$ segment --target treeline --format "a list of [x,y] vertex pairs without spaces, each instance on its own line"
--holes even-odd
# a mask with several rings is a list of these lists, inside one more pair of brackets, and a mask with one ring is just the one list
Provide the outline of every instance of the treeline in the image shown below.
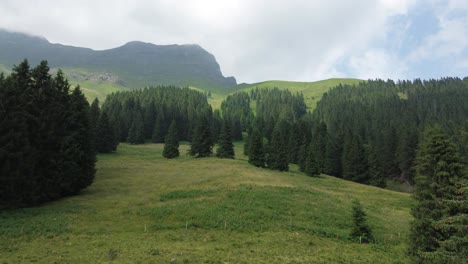
[[[232,125],[240,122],[242,131],[248,131],[248,136],[245,140],[244,153],[249,156],[249,162],[257,166],[280,170],[288,170],[288,164],[298,164],[300,170],[311,176],[323,173],[362,183],[384,187],[387,179],[398,179],[414,183],[414,162],[422,131],[429,125],[440,124],[458,147],[466,164],[468,155],[468,79],[445,78],[438,80],[420,81],[422,80],[396,82],[391,81],[373,80],[356,85],[339,85],[325,94],[313,113],[308,113],[301,94],[293,94],[286,90],[272,89],[252,89],[250,93],[240,92],[228,97],[223,104],[233,117]],[[247,112],[247,105],[253,106],[255,113]]]
[[0,207],[17,207],[34,205],[64,196],[75,194],[92,183],[95,175],[95,160],[94,136],[90,118],[90,107],[79,87],[72,89],[60,70],[54,78],[49,73],[49,68],[46,61],[42,61],[37,67],[30,69],[27,59],[13,68],[11,75],[5,77],[0,74]]
[[108,95],[102,106],[102,113],[108,116],[110,122],[114,128],[118,142],[127,142],[133,144],[141,144],[148,140],[155,143],[163,143],[169,127],[173,121],[175,121],[179,140],[191,141],[194,130],[198,121],[202,118],[207,118],[209,123],[213,130],[219,131],[221,122],[213,122],[213,116],[211,107],[207,101],[206,95],[194,90],[187,88],[180,88],[169,86],[159,86],[132,91],[119,92]]
[[[190,154],[197,157],[211,156],[215,143],[225,146],[231,146],[233,140],[245,139],[244,151],[253,165],[287,172],[290,164],[297,164],[300,170],[310,176],[316,176],[323,173],[362,183],[384,187],[387,179],[399,179],[414,183],[414,162],[421,133],[426,126],[440,124],[456,143],[466,162],[467,152],[468,104],[463,103],[468,100],[468,79],[446,78],[441,80],[396,82],[391,81],[373,80],[356,85],[339,85],[325,94],[313,113],[308,112],[302,94],[278,89],[254,89],[248,92],[238,92],[229,96],[222,102],[220,110],[212,111],[205,94],[187,88],[165,87],[147,88],[139,91],[121,92],[109,95],[102,107],[102,115],[106,115],[117,136],[117,141],[137,144],[146,142],[165,143],[171,123],[175,127],[169,141],[171,146],[182,140],[191,142]],[[221,152],[233,157],[231,150]]]
[[428,126],[435,124],[439,124],[459,147],[466,159],[466,155],[468,123],[468,79],[463,80],[456,78],[443,78],[445,79],[424,81],[419,80],[398,82],[377,80],[365,82],[355,86],[341,85],[331,90],[323,96],[313,114],[314,122],[323,122],[328,129],[328,134],[336,147],[336,156],[340,158],[341,170],[334,175],[351,180],[378,185],[382,185],[387,178],[399,178],[414,182],[414,163],[417,147],[423,130]]

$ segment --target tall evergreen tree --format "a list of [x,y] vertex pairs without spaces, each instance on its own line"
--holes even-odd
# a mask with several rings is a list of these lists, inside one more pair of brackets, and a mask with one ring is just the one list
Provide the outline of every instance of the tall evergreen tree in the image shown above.
[[359,241],[362,243],[368,243],[372,241],[373,239],[373,235],[370,226],[368,225],[366,215],[361,204],[358,200],[354,200],[353,203],[352,207],[353,217],[353,227],[350,236],[354,239]]
[[220,158],[229,158],[233,159],[235,155],[234,148],[232,141],[231,129],[229,124],[228,121],[224,121],[218,143],[218,147],[216,151],[216,156]]
[[288,124],[284,121],[280,121],[275,127],[272,134],[271,139],[268,146],[268,155],[266,160],[266,164],[268,168],[275,170],[284,171],[288,171],[289,168],[288,163],[288,149],[286,132]]
[[152,135],[152,142],[155,143],[163,143],[164,139],[165,131],[165,116],[163,111],[159,111],[157,115],[156,120],[154,124]]
[[305,167],[305,171],[304,171],[306,175],[315,177],[320,175],[320,170],[319,163],[316,156],[315,156],[317,152],[314,148],[314,144],[310,143],[309,146],[305,163],[306,163]]
[[128,135],[127,142],[131,144],[143,144],[145,141],[145,132],[143,120],[141,113],[138,111],[136,111],[133,116],[134,116]]
[[340,177],[341,173],[341,161],[340,156],[338,152],[337,147],[334,143],[330,137],[326,138],[325,154],[323,172],[324,173],[326,174],[335,176]]
[[447,136],[438,125],[427,129],[418,150],[416,170],[416,190],[413,195],[417,202],[412,211],[415,220],[411,223],[410,246],[410,253],[418,263],[465,263],[468,251],[468,237],[466,232],[468,209],[466,203],[468,196],[466,191],[468,178],[455,147],[449,140]]
[[369,179],[368,170],[368,165],[367,156],[365,150],[360,141],[357,137],[351,134],[347,134],[345,138],[344,145],[342,161],[343,178],[349,180],[355,181],[361,183],[367,183]]
[[189,155],[194,156],[198,158],[203,157],[207,157],[211,155],[213,146],[210,125],[206,116],[201,116],[195,129],[189,151]]
[[93,147],[93,135],[90,120],[90,111],[88,103],[78,87],[70,94],[68,81],[64,78],[63,73],[59,70],[55,78],[50,77],[48,64],[44,60],[35,68],[30,71],[28,62],[26,60],[13,69],[13,73],[0,83],[0,206],[28,206],[76,193],[93,182],[95,171],[95,151]]
[[168,159],[170,159],[175,158],[179,156],[179,143],[177,127],[175,120],[173,120],[169,128],[165,138],[165,143],[163,151],[163,156]]
[[92,103],[90,109],[90,124],[92,132],[93,137],[94,139],[93,146],[97,152],[97,142],[98,138],[97,129],[98,123],[100,116],[100,111],[99,102],[98,98],[95,98]]
[[258,129],[253,129],[251,134],[249,134],[249,149],[248,154],[249,152],[248,158],[249,156],[248,162],[253,165],[257,167],[265,167],[265,155],[263,142],[263,138],[260,133]]
[[117,144],[115,139],[116,135],[114,131],[114,129],[110,123],[108,116],[106,112],[102,112],[98,121],[96,129],[96,135],[97,133],[96,142],[96,150],[100,153],[108,153],[116,150]]

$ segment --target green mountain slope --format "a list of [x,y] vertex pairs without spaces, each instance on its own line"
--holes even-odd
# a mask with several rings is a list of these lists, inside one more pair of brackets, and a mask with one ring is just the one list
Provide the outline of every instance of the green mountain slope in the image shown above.
[[214,56],[197,45],[157,45],[135,41],[116,48],[98,51],[90,49],[50,43],[44,38],[0,30],[0,63],[10,68],[25,58],[29,60],[31,65],[35,65],[44,59],[48,60],[50,68],[71,68],[86,69],[90,72],[104,72],[115,76],[122,81],[121,85],[131,89],[140,88],[150,85],[198,86],[207,89],[227,89],[236,85],[234,77],[224,77]]
[[[0,259],[7,263],[37,262],[42,263],[91,263],[111,261],[118,263],[168,263],[175,257],[178,263],[409,263],[406,252],[411,200],[409,195],[358,184],[327,176],[316,178],[306,177],[294,168],[286,173],[257,168],[248,164],[243,155],[238,155],[236,160],[226,160],[213,158],[195,159],[185,155],[175,160],[162,159],[163,146],[159,144],[133,145],[121,144],[117,153],[98,156],[96,182],[78,196],[68,198],[39,207],[0,212]],[[353,199],[359,199],[363,205],[377,240],[377,244],[360,244],[347,238],[352,226],[351,203]],[[242,153],[240,141],[236,146],[236,153]],[[187,151],[188,145],[181,145],[181,152]]]
[[322,95],[326,92],[331,88],[336,86],[340,84],[357,84],[364,80],[356,79],[334,78],[330,79],[313,82],[300,82],[282,81],[276,80],[268,81],[252,84],[242,84],[238,85],[239,90],[246,91],[257,88],[261,89],[266,88],[272,88],[277,87],[281,89],[287,89],[293,93],[298,92],[303,93],[305,101],[309,109],[311,110],[315,109],[316,103],[321,99]]

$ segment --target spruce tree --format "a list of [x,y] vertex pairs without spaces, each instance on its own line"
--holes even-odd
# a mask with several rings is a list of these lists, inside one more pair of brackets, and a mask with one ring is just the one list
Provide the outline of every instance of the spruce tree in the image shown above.
[[248,162],[253,165],[257,167],[265,167],[265,155],[263,143],[263,138],[258,130],[259,129],[253,129],[252,133],[250,134],[249,135],[249,144],[248,149],[249,147],[248,154],[249,152],[248,158],[249,156]]
[[229,124],[228,121],[224,121],[224,123],[222,127],[220,136],[218,142],[218,147],[216,151],[216,156],[220,158],[228,158],[233,159],[235,156],[234,147],[232,141],[231,129]]
[[315,177],[320,175],[320,170],[319,163],[316,156],[315,156],[317,152],[314,148],[314,146],[311,142],[311,144],[309,144],[309,147],[307,155],[305,162],[305,174],[309,176]]
[[175,120],[174,119],[171,123],[171,124],[165,137],[165,143],[163,151],[163,156],[168,159],[170,159],[175,158],[179,156],[179,143],[177,127]]
[[342,163],[342,173],[344,179],[350,180],[361,183],[367,183],[369,179],[368,170],[368,162],[366,153],[364,148],[359,138],[348,133],[345,137],[343,152]]
[[204,116],[200,116],[196,127],[192,137],[192,140],[188,154],[197,158],[210,156],[212,153],[212,146],[213,148],[212,139],[210,125],[208,121],[208,117]]
[[115,137],[116,137],[114,130],[109,121],[108,117],[107,112],[102,112],[98,121],[96,129],[96,135],[97,133],[96,142],[96,150],[100,153],[109,153],[116,150],[116,146],[117,146]]
[[411,225],[410,242],[410,253],[417,263],[465,263],[468,251],[468,237],[466,233],[468,210],[466,203],[468,196],[466,191],[468,178],[455,147],[450,141],[439,125],[426,129],[423,140],[418,147],[416,167],[416,190],[413,195],[417,202],[412,209],[414,220]]
[[368,243],[372,241],[373,237],[371,229],[367,222],[366,213],[365,213],[361,204],[358,200],[353,200],[352,208],[353,218],[353,225],[352,230],[350,235],[352,239],[361,243]]
[[97,152],[97,141],[98,139],[97,128],[100,115],[99,101],[98,98],[95,98],[92,103],[90,109],[90,126],[92,131],[93,139],[94,137],[93,146]]
[[268,146],[268,155],[266,160],[266,164],[268,168],[275,170],[284,171],[288,171],[289,167],[288,166],[288,152],[287,139],[285,131],[287,130],[287,123],[284,121],[280,121],[275,127],[272,134],[271,139]]
[[330,137],[328,137],[326,141],[325,154],[324,162],[323,173],[330,175],[337,176],[335,177],[340,177],[341,173],[341,160],[336,146]]
[[156,121],[155,121],[152,133],[152,142],[155,143],[162,143],[164,142],[165,128],[165,116],[163,112],[164,111],[159,111],[156,118]]
[[145,141],[145,133],[144,124],[142,116],[140,112],[136,111],[133,116],[132,124],[129,131],[127,139],[127,142],[131,144],[143,144]]

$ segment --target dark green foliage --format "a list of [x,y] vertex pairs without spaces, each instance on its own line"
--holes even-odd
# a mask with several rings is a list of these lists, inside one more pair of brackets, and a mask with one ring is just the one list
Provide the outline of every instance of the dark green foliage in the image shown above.
[[344,143],[342,162],[342,174],[344,179],[355,181],[361,183],[368,183],[369,178],[368,169],[368,162],[364,147],[358,138],[348,133],[345,138]]
[[65,189],[65,185],[62,181],[62,194],[75,194],[80,190],[92,184],[95,174],[95,163],[96,161],[94,145],[94,135],[90,120],[90,107],[85,97],[78,86],[76,87],[70,95],[70,104],[68,117],[65,121],[65,127],[66,131],[73,131],[66,136],[60,150],[63,156],[59,158],[64,164],[61,172],[66,176],[64,178],[70,181],[70,185]]
[[330,137],[327,137],[325,149],[325,154],[323,168],[323,172],[324,174],[333,175],[339,177],[341,177],[341,156],[338,149],[337,150],[337,145],[332,141]]
[[250,125],[252,114],[250,107],[250,100],[249,95],[245,92],[238,92],[228,96],[221,104],[221,110],[223,114],[224,120],[230,123],[231,127],[232,136],[233,140],[242,140],[242,132],[246,130]]
[[153,101],[152,100],[144,111],[144,120],[145,138],[147,139],[151,139],[152,137],[155,124],[157,115],[156,110],[155,102]]
[[418,150],[417,156],[416,189],[414,196],[417,202],[412,211],[414,218],[411,228],[410,243],[410,253],[417,263],[465,263],[468,251],[467,225],[468,207],[466,203],[468,196],[466,191],[468,178],[455,147],[449,140],[447,136],[442,130],[440,126],[436,126],[427,129]]
[[384,188],[386,185],[385,179],[382,167],[380,163],[380,161],[377,156],[377,152],[375,150],[372,146],[372,145],[368,147],[368,152],[367,150],[368,155],[369,175],[369,184],[372,185]]
[[301,144],[301,132],[299,129],[299,125],[296,123],[291,126],[291,130],[289,135],[288,144],[288,157],[289,163],[298,164],[299,160],[299,152]]
[[145,129],[142,114],[138,111],[134,113],[133,118],[132,124],[128,133],[127,142],[131,144],[143,144],[145,141]]
[[210,156],[212,153],[212,146],[213,148],[211,129],[207,116],[201,116],[196,127],[193,135],[191,145],[190,143],[189,155],[197,157],[197,158]]
[[170,159],[175,158],[179,156],[179,142],[178,137],[177,126],[175,120],[173,120],[169,128],[165,138],[165,143],[163,151],[163,156],[166,158]]
[[94,135],[90,113],[90,108],[88,103],[78,87],[70,94],[68,81],[63,77],[63,73],[59,70],[56,77],[50,76],[47,62],[43,61],[35,68],[31,70],[26,60],[14,68],[12,74],[0,82],[0,207],[28,206],[76,193],[92,183],[95,173],[95,162]]
[[249,158],[248,162],[253,165],[257,167],[265,167],[265,155],[263,142],[263,138],[258,129],[253,129],[252,133],[250,134],[249,135],[249,146],[248,148]]
[[[371,178],[378,171],[380,183],[390,178],[413,183],[414,171],[415,149],[418,143],[421,132],[427,125],[441,124],[462,152],[464,161],[467,156],[463,150],[467,144],[462,134],[468,114],[468,83],[456,78],[442,78],[444,79],[423,81],[419,80],[398,82],[377,80],[370,80],[355,86],[345,85],[340,85],[327,92],[318,103],[313,115],[315,123],[325,122],[329,136],[332,140],[339,157],[344,157],[340,152],[346,148],[345,142],[338,142],[350,134],[359,139],[362,146],[368,146],[368,150],[373,150],[365,154],[373,156],[366,159],[371,163],[368,169]],[[349,162],[343,158],[340,163],[344,169]],[[375,179],[370,179],[373,183]]]
[[234,147],[232,142],[232,138],[230,126],[228,122],[229,121],[225,121],[223,126],[221,132],[218,143],[218,147],[216,152],[216,156],[220,158],[229,158],[233,159],[235,156]]
[[366,213],[365,213],[361,204],[358,200],[353,200],[352,210],[353,216],[353,227],[350,236],[354,241],[358,241],[361,243],[367,243],[372,242],[373,238],[372,232],[370,227],[367,222]]
[[268,152],[266,160],[266,166],[271,169],[275,170],[284,171],[289,171],[288,160],[288,143],[287,139],[288,139],[287,133],[289,128],[286,121],[280,121],[275,127],[268,145]]
[[151,139],[153,143],[162,143],[164,142],[165,128],[165,116],[163,112],[164,111],[160,111],[157,116],[155,120],[154,126],[152,131],[152,135]]
[[[206,115],[210,124],[212,123],[211,109],[204,94],[189,88],[179,88],[171,86],[159,86],[133,91],[119,92],[108,95],[102,106],[102,110],[107,112],[110,121],[116,128],[116,134],[118,131],[118,137],[121,142],[127,141],[131,129],[133,130],[130,136],[133,142],[143,142],[149,140],[155,143],[163,143],[169,126],[172,120],[176,120],[178,131],[178,136],[180,140],[190,141],[197,123],[198,117],[202,115]],[[134,141],[135,135],[138,140]]]
[[317,151],[315,149],[313,144],[309,144],[307,155],[305,162],[305,169],[304,171],[306,175],[315,177],[320,175],[320,168],[318,160],[316,156]]
[[100,117],[97,124],[96,132],[97,136],[95,142],[96,140],[96,148],[99,153],[108,153],[116,150],[117,145],[115,132],[109,121],[108,116],[106,112],[103,112],[100,116]]
[[271,89],[264,89],[252,91],[254,97],[257,105],[256,110],[256,124],[261,133],[270,141],[274,126],[281,120],[287,120],[293,122],[297,121],[306,114],[306,107],[303,96],[302,94],[293,94],[287,90],[281,90],[277,88]]

